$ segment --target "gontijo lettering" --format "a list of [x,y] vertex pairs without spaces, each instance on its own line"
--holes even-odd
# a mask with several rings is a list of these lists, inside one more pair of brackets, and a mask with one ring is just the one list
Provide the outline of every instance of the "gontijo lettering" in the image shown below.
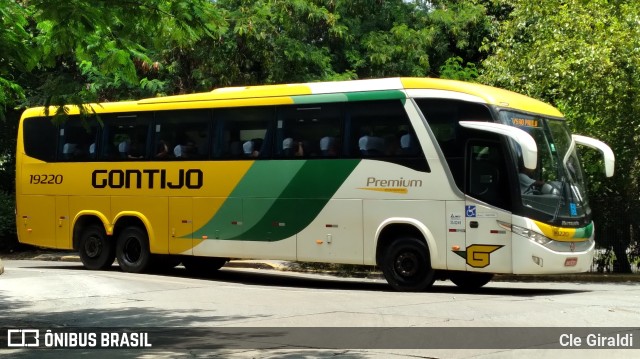
[[165,169],[151,169],[139,170],[135,169],[119,170],[107,170],[99,169],[92,172],[92,186],[95,188],[143,188],[180,189],[184,187],[191,189],[198,189],[202,187],[203,183],[203,172],[199,169],[181,169],[176,173],[170,173]]

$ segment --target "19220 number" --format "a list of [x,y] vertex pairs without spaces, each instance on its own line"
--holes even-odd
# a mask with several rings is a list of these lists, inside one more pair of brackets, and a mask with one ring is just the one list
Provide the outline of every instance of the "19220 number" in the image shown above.
[[30,184],[61,184],[63,181],[63,176],[59,174],[56,175],[52,174],[45,174],[39,175],[35,174],[37,175],[30,175]]

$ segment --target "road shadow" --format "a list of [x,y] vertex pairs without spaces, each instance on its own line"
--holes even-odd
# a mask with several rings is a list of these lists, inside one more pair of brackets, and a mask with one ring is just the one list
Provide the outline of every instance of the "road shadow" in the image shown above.
[[[158,275],[179,278],[186,278],[239,284],[272,287],[281,287],[329,290],[373,291],[382,292],[396,292],[382,279],[351,278],[347,279],[324,274],[304,273],[296,273],[271,269],[256,269],[224,268],[210,273],[194,275],[181,266],[175,268],[143,274],[128,274],[132,275]],[[465,290],[452,285],[447,281],[436,281],[433,286],[424,294],[434,293],[469,294],[478,295],[526,297],[551,296],[591,292],[589,289],[525,288],[514,288],[507,282],[492,282],[489,286],[473,290]],[[59,264],[50,266],[50,268],[91,272],[79,264],[72,264],[64,265]],[[113,265],[108,271],[120,272],[119,266]],[[31,268],[47,268],[48,266],[42,266],[38,265]],[[524,286],[533,283],[519,283]]]

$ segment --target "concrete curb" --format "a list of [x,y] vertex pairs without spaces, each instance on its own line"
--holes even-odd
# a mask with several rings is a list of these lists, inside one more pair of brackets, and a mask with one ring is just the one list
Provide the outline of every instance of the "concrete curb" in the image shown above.
[[4,273],[4,266],[1,259],[0,260],[0,275]]

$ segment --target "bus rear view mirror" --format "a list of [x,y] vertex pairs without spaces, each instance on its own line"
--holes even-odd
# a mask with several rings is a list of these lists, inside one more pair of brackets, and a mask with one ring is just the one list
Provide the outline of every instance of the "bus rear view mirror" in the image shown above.
[[604,158],[605,169],[605,173],[607,177],[612,177],[614,173],[615,157],[613,152],[611,148],[606,144],[596,139],[576,134],[572,135],[574,141],[578,144],[590,147],[599,150],[602,154]]

